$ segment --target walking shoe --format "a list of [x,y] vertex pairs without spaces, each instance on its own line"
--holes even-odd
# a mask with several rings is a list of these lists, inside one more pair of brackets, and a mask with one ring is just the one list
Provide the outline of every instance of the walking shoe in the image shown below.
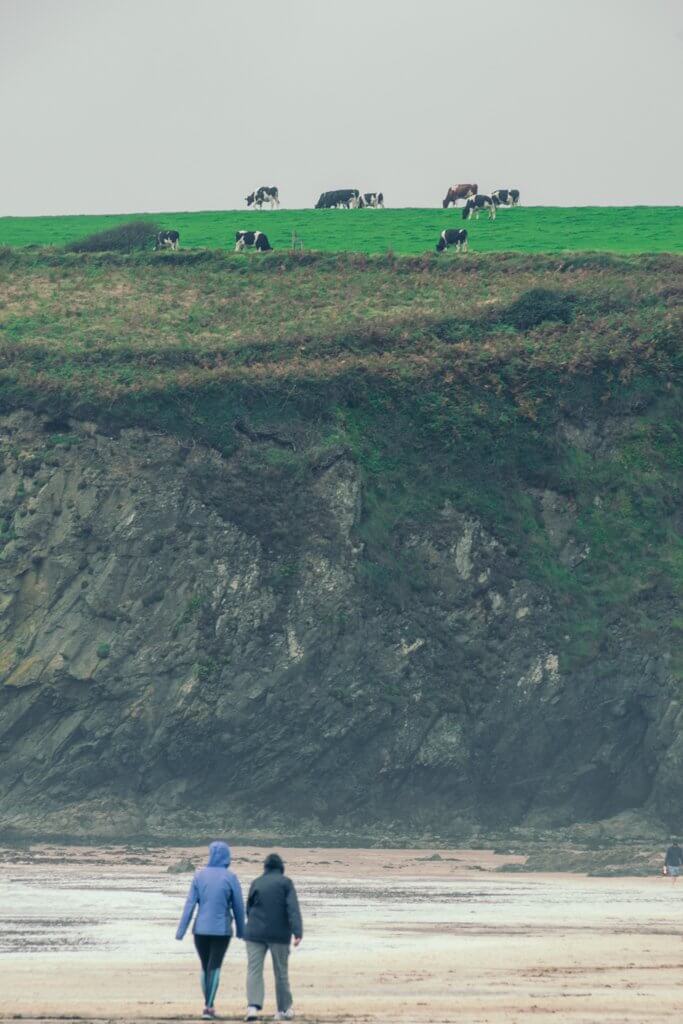
[[280,1011],[275,1014],[273,1019],[276,1021],[284,1021],[293,1020],[295,1016],[294,1010],[291,1006],[287,1011]]
[[216,1010],[212,1007],[205,1007],[202,1013],[202,1019],[207,1020],[214,1020],[216,1016]]
[[257,1021],[259,1018],[259,1010],[254,1006],[249,1006],[244,1020],[249,1022],[250,1021]]

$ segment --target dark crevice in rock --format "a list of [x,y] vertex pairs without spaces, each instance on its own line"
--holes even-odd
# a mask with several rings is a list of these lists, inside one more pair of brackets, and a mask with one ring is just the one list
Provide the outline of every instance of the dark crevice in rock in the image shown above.
[[266,430],[254,429],[243,419],[237,419],[233,422],[235,431],[255,443],[269,443],[281,448],[296,451],[296,446],[293,440],[281,436],[275,432]]

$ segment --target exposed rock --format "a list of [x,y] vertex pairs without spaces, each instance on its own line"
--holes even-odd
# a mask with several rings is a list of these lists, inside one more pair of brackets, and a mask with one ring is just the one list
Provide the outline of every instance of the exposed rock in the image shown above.
[[613,448],[616,442],[631,432],[636,424],[635,418],[630,416],[610,417],[604,417],[599,420],[583,415],[577,410],[578,415],[571,417],[565,416],[560,422],[560,432],[564,439],[578,448],[592,455],[609,453]]
[[[447,503],[435,520],[412,524],[394,552],[410,566],[400,602],[369,580],[373,566],[358,535],[363,503],[359,471],[346,451],[315,461],[296,489],[275,489],[259,461],[270,438],[247,435],[231,457],[137,429],[107,437],[88,424],[70,423],[70,444],[50,449],[43,421],[27,412],[2,418],[0,513],[6,525],[0,537],[0,811],[5,828],[31,833],[184,836],[212,828],[278,827],[289,832],[399,826],[446,835],[472,835],[478,824],[554,824],[603,817],[647,804],[673,821],[683,758],[683,707],[655,637],[651,651],[635,650],[624,635],[609,658],[567,675],[551,637],[554,611],[547,593],[529,579],[523,564],[472,516]],[[540,493],[540,513],[558,557],[574,565],[572,503],[552,492]],[[298,457],[286,443],[277,458]]]
[[[171,864],[167,868],[167,873],[176,874],[195,872],[196,866],[189,858],[185,858]],[[132,858],[128,858],[129,862]]]
[[576,507],[573,501],[551,490],[534,491],[539,503],[542,519],[550,542],[557,549],[560,563],[570,568],[574,568],[591,555],[589,545],[582,544],[572,535],[572,531],[576,524]]

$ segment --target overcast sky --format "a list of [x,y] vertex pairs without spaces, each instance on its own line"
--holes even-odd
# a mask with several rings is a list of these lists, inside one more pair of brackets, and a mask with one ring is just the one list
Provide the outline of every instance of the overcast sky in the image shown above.
[[450,182],[476,181],[484,192],[497,187],[519,187],[524,204],[680,204],[683,200],[683,134],[681,130],[683,3],[678,0],[325,0],[0,0],[0,88],[1,110],[0,215],[229,209],[242,206],[245,194],[258,184],[279,185],[283,206],[311,206],[323,189],[346,187],[383,191],[390,206],[437,206]]

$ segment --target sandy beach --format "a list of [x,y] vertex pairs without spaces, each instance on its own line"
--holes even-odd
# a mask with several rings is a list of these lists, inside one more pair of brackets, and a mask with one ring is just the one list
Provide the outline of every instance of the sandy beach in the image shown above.
[[[294,849],[281,851],[298,886],[306,927],[304,943],[292,954],[291,975],[298,1018],[308,1021],[461,1022],[472,1024],[512,1024],[516,1021],[633,1024],[683,1020],[683,882],[674,887],[666,878],[599,879],[576,875],[500,873],[495,868],[522,858],[469,850]],[[187,857],[200,866],[205,852],[197,849],[71,848],[33,846],[30,852],[0,850],[0,1018],[105,1020],[112,1021],[196,1019],[201,1010],[196,957],[190,938],[176,943],[174,933],[191,874],[168,874],[167,867]],[[240,1020],[244,1011],[245,954],[242,944],[234,939],[224,965],[217,1007],[223,1019]],[[245,888],[259,870],[263,848],[235,848],[233,866]],[[269,974],[264,1020],[275,1011]]]

